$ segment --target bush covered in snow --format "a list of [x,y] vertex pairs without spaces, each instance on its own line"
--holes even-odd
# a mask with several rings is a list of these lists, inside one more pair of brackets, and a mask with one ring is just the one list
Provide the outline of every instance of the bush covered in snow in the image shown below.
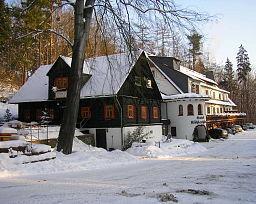
[[141,126],[138,127],[132,132],[129,131],[127,134],[126,138],[124,142],[124,146],[123,149],[126,150],[131,147],[134,142],[142,142],[140,141],[145,140],[149,138],[149,136],[150,132],[144,133],[144,128]]

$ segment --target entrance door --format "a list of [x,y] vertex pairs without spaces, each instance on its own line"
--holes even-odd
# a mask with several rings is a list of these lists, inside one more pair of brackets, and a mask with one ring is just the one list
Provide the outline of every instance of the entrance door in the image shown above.
[[107,149],[106,136],[106,129],[96,129],[96,147],[98,147],[102,148]]

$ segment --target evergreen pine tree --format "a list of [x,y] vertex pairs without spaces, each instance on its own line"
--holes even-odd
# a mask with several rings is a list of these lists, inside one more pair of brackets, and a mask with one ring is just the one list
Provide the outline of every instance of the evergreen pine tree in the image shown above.
[[203,36],[199,34],[195,31],[190,35],[187,35],[187,39],[188,37],[190,47],[189,52],[192,56],[192,69],[194,70],[195,68],[197,57],[203,53],[200,52],[201,46],[201,41],[203,37]]
[[236,59],[237,59],[237,65],[238,81],[241,83],[246,83],[249,72],[251,71],[249,59],[247,52],[242,45],[239,48]]
[[10,13],[4,0],[0,0],[0,20],[1,24],[0,29],[0,45],[2,49],[2,46],[5,42],[11,35],[11,20]]
[[6,112],[4,116],[4,120],[7,122],[11,121],[12,119],[12,115],[9,109],[7,107]]
[[249,97],[248,88],[247,90],[248,84],[248,79],[250,71],[251,71],[249,59],[247,52],[242,45],[239,48],[236,59],[237,59],[237,64],[238,82],[243,85],[242,86],[240,92],[240,111],[246,112],[248,111],[249,103],[248,104]]
[[228,57],[227,59],[224,70],[224,85],[227,90],[231,92],[232,90],[232,89],[234,82],[234,74],[233,65],[229,59]]

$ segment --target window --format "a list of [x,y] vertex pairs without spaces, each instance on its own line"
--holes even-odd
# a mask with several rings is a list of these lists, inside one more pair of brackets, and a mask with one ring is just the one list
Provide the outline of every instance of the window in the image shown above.
[[130,119],[134,119],[135,117],[135,106],[133,105],[127,105],[127,117]]
[[155,106],[153,108],[153,117],[154,119],[158,119],[159,117],[159,108]]
[[219,108],[216,108],[217,114],[219,114]]
[[183,106],[181,105],[179,105],[179,116],[183,116]]
[[209,91],[207,90],[205,90],[205,94],[208,95],[209,93]]
[[86,106],[88,107],[81,107],[81,117],[84,118],[91,118],[91,111],[90,107]]
[[137,76],[135,76],[135,85],[138,86],[142,86],[141,79],[141,77]]
[[215,99],[215,92],[213,92],[213,99]]
[[191,104],[190,103],[187,107],[187,115],[194,115],[193,105]]
[[195,84],[192,84],[191,87],[191,92],[194,93],[196,92],[196,88]]
[[221,101],[221,94],[219,92],[219,98]]
[[147,106],[141,106],[141,119],[146,120],[147,118],[148,112],[148,110]]
[[200,103],[198,106],[198,115],[203,115],[202,110],[202,105]]
[[146,79],[146,87],[148,88],[152,88],[152,81],[148,79]]
[[199,94],[199,85],[196,85],[196,93]]
[[114,105],[105,105],[104,108],[104,113],[105,119],[114,119],[115,118],[114,111]]
[[54,82],[54,86],[58,88],[56,89],[67,89],[68,87],[68,77],[57,77],[59,78],[55,78]]
[[210,107],[207,107],[207,114],[210,114]]
[[223,109],[221,107],[220,109],[220,113],[223,113]]
[[213,109],[213,114],[216,114],[216,111],[214,106]]

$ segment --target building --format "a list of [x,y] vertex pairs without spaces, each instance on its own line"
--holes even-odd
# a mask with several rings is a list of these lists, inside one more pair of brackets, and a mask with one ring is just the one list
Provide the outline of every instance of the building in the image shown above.
[[148,60],[153,74],[159,89],[162,94],[163,102],[161,107],[163,119],[167,119],[170,120],[170,124],[167,123],[164,127],[165,134],[170,133],[178,138],[193,139],[193,133],[198,126],[204,126],[208,129],[215,127],[226,127],[236,123],[242,123],[245,117],[245,114],[236,112],[236,106],[229,98],[229,92],[219,88],[217,83],[214,79],[212,72],[209,72],[205,75],[192,70],[180,65],[180,61],[178,59],[171,57],[163,57],[148,55]]
[[[145,53],[141,52],[135,59],[127,54],[119,54],[92,58],[85,61],[83,72],[83,83],[80,96],[80,100],[79,115],[77,123],[77,127],[86,132],[94,134],[97,147],[120,149],[123,147],[127,134],[135,129],[139,126],[143,126],[146,132],[150,132],[154,139],[156,140],[162,137],[161,132],[162,128],[161,119],[161,102],[162,98],[149,66]],[[71,66],[71,58],[60,56],[54,64],[39,67],[35,72],[13,97],[10,102],[18,104],[19,108],[19,120],[27,122],[36,121],[40,122],[43,114],[47,114],[51,119],[51,124],[61,124],[62,116],[66,98]]]

